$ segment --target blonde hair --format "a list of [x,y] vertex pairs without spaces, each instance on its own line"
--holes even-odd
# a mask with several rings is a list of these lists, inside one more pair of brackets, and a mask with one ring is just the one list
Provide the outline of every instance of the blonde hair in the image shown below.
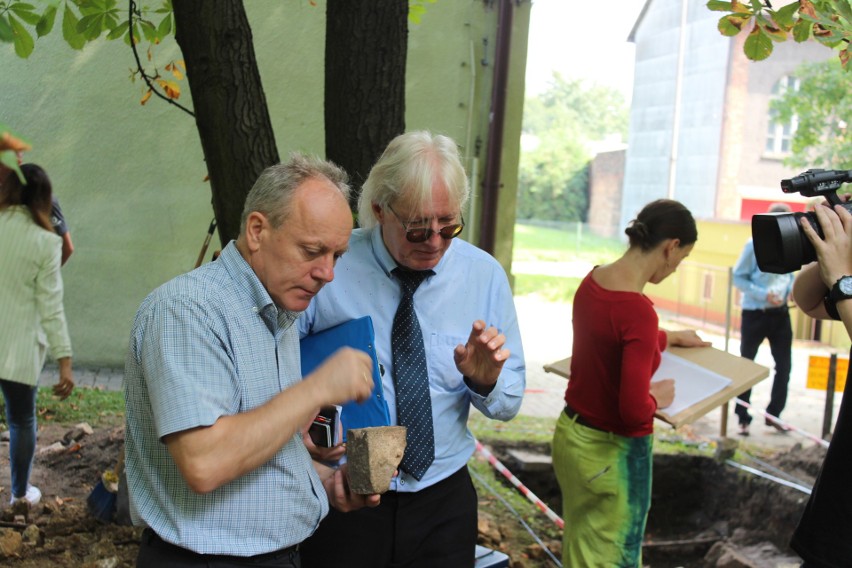
[[441,135],[434,135],[427,131],[412,131],[398,136],[390,142],[364,182],[358,205],[358,218],[360,227],[371,228],[378,223],[372,208],[374,204],[384,208],[401,199],[422,207],[431,204],[433,181],[441,181],[449,191],[450,197],[461,211],[469,199],[469,183],[460,159],[457,145],[451,138]]

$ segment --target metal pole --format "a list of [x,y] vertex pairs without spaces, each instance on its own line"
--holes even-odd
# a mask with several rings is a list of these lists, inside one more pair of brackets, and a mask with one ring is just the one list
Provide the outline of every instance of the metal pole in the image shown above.
[[832,353],[830,357],[830,361],[827,382],[827,386],[824,416],[822,432],[822,438],[827,441],[830,434],[833,416],[833,403],[836,381],[837,359],[837,353]]
[[[731,331],[731,316],[732,306],[733,288],[732,267],[728,267],[726,307],[725,318],[725,330],[724,349],[727,353],[729,349],[729,343]],[[721,406],[720,435],[721,438],[725,438],[727,430],[728,410],[728,403],[726,402]]]

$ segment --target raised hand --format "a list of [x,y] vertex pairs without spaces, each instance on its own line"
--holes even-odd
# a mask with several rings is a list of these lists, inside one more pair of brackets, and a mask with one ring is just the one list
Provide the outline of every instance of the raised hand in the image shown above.
[[494,327],[486,327],[485,321],[477,320],[472,325],[472,329],[466,344],[456,346],[454,353],[454,359],[457,369],[477,387],[486,390],[491,388],[496,383],[505,362],[510,354],[510,350],[502,348],[507,338]]

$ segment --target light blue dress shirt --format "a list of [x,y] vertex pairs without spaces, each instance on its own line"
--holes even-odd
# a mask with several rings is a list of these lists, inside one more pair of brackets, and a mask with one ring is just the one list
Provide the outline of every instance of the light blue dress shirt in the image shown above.
[[272,459],[253,471],[209,493],[201,495],[189,489],[161,438],[169,434],[215,423],[221,417],[253,410],[301,380],[298,334],[294,323],[299,314],[278,309],[232,241],[222,252],[219,259],[168,282],[150,294],[138,309],[131,336],[125,376],[126,418],[126,464],[133,522],[149,526],[164,540],[199,553],[250,556],[278,550],[300,542],[312,534],[329,509],[327,497],[300,435],[295,435]]
[[[392,482],[391,489],[402,492],[413,492],[430,486],[450,476],[465,465],[475,449],[475,440],[466,425],[471,404],[491,419],[509,420],[519,412],[525,387],[525,366],[519,327],[511,290],[504,270],[492,256],[460,239],[455,239],[434,270],[435,274],[421,284],[414,296],[414,306],[422,328],[430,383],[435,439],[435,460],[420,481],[403,472]],[[353,230],[349,249],[336,264],[334,280],[323,288],[299,320],[300,335],[317,332],[348,320],[368,315],[372,318],[376,336],[377,358],[384,368],[383,387],[393,425],[397,417],[391,348],[391,329],[400,298],[400,285],[391,272],[397,265],[383,243],[380,227]],[[493,390],[484,397],[468,388],[454,362],[453,351],[456,346],[467,342],[473,323],[478,318],[497,328],[506,336],[505,346],[511,353]]]
[[[741,304],[743,310],[760,310],[780,307],[786,305],[791,292],[794,279],[794,273],[782,274],[764,273],[758,267],[754,250],[753,239],[748,239],[733,271],[733,277],[734,285],[743,292]],[[773,305],[767,302],[767,295],[771,290],[785,301],[779,305]]]

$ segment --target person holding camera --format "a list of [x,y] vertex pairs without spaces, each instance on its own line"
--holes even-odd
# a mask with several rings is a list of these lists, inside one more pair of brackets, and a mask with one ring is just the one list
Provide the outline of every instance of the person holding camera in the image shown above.
[[[792,291],[793,273],[777,274],[764,272],[758,267],[753,240],[749,238],[733,270],[733,283],[742,293],[741,336],[740,352],[742,357],[754,360],[764,339],[768,339],[772,356],[775,362],[775,372],[770,401],[766,411],[770,416],[779,417],[786,404],[791,367],[793,334],[787,301]],[[752,418],[745,406],[737,404],[735,408],[741,436],[748,436]],[[769,213],[789,213],[791,208],[782,202],[769,206]],[[788,428],[767,417],[764,424],[785,433]],[[738,399],[750,404],[751,388],[740,395]]]
[[[831,441],[810,497],[791,540],[791,547],[803,558],[802,568],[833,567],[848,566],[852,553],[852,492],[848,481],[852,478],[852,422],[849,409],[852,387],[852,377],[847,373],[846,385]],[[819,319],[833,319],[843,321],[848,334],[852,337],[852,296],[852,214],[842,205],[816,207],[814,213],[825,238],[820,237],[812,226],[804,218],[799,222],[803,232],[814,247],[818,261],[805,266],[796,278],[793,287],[793,296],[798,306],[811,317]]]

